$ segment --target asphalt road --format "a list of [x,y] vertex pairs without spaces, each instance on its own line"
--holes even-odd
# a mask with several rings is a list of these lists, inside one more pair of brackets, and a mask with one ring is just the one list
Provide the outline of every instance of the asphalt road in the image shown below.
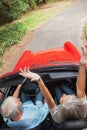
[[36,31],[36,34],[33,39],[29,45],[29,48],[27,49],[33,50],[31,51],[35,52],[48,49],[53,48],[59,47],[63,46],[64,42],[69,41],[71,41],[80,51],[80,47],[82,43],[81,38],[82,32],[82,28],[84,25],[84,24],[87,20],[87,0],[78,0],[78,2],[76,2],[73,6],[66,9],[54,17],[50,19],[42,26]]

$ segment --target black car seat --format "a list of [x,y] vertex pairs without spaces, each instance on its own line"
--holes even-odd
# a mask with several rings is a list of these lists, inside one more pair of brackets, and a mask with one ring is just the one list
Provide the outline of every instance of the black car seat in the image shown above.
[[81,130],[85,128],[87,128],[87,121],[85,120],[70,120],[72,121],[67,121],[63,123],[62,123],[59,125],[55,122],[53,120],[52,125],[52,130]]
[[[31,130],[45,130],[41,128],[45,127],[43,125],[43,121],[42,123],[35,127],[36,128],[28,129]],[[17,129],[7,128],[1,128],[0,130],[15,130]],[[20,129],[19,128],[19,130],[20,130]]]
[[[43,122],[39,124],[39,125],[34,128],[28,129],[31,130],[44,130],[44,122],[46,121],[43,121]],[[0,130],[15,130],[17,129],[10,128],[7,126],[4,127],[6,128],[0,128]],[[19,128],[19,130],[20,130],[20,129]],[[46,130],[46,129],[45,128],[45,130]]]

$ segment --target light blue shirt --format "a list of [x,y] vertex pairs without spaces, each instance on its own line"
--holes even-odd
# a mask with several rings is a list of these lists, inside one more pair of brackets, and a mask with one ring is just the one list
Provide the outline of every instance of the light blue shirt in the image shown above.
[[[42,122],[43,122],[47,115],[48,115],[49,111],[48,107],[46,103],[44,104],[43,104],[39,101],[36,102],[36,105],[34,105],[32,101],[29,101],[25,102],[22,106],[23,114],[20,120],[16,121],[11,121],[9,118],[7,124],[8,126],[17,130],[19,130],[20,127],[21,130],[25,130],[33,128],[37,126]],[[5,121],[8,119],[4,118]]]

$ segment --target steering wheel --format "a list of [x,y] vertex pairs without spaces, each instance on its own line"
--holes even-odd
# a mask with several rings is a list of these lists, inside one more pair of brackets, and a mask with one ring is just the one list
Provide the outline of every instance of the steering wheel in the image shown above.
[[37,84],[35,83],[37,82],[33,82],[33,84],[29,79],[25,79],[27,80],[23,81],[21,91],[29,96],[35,96],[40,90]]
[[4,99],[5,94],[1,89],[0,92],[0,105]]

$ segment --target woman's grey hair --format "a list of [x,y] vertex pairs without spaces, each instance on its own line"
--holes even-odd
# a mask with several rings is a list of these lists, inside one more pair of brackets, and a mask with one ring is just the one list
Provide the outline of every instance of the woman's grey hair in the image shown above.
[[64,104],[61,105],[61,111],[60,109],[61,113],[62,118],[63,116],[64,121],[67,120],[72,120],[81,119],[85,118],[87,114],[86,113],[86,104],[83,103],[80,99],[75,96],[72,96],[72,98],[64,103]]
[[20,109],[18,105],[19,104],[15,102],[14,97],[10,96],[6,98],[3,102],[0,108],[1,115],[5,118],[15,118],[13,117],[17,116],[17,110],[19,110]]

